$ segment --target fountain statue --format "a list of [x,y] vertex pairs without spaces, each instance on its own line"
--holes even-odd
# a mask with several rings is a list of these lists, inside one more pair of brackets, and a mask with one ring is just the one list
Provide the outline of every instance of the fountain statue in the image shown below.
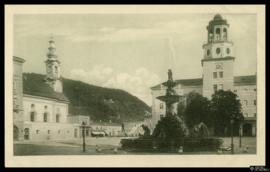
[[173,104],[177,102],[179,102],[179,100],[181,96],[177,94],[173,88],[177,85],[176,84],[173,80],[172,72],[170,68],[168,71],[168,78],[167,82],[166,82],[162,84],[167,87],[166,92],[167,93],[163,96],[159,96],[156,98],[164,102],[165,102],[166,106],[166,115],[170,114],[174,115],[177,113],[172,109],[174,109]]

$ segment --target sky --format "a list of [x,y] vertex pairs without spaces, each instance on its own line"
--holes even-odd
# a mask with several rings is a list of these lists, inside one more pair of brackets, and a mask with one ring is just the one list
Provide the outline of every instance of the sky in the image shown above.
[[[174,79],[198,78],[202,77],[202,71],[201,60],[203,57],[203,52],[202,45],[207,41],[207,32],[206,27],[209,21],[213,19],[215,13],[203,14],[163,14],[158,14],[22,14],[14,16],[14,55],[26,59],[22,71],[45,74],[45,63],[49,40],[52,34],[56,44],[56,52],[61,62],[61,74],[63,77],[82,81],[94,85],[105,87],[122,89],[141,99],[150,106],[152,102],[150,86],[151,87],[167,79],[167,70],[172,69]],[[230,40],[234,43],[235,62],[234,71],[234,76],[245,75],[254,75],[256,71],[257,38],[256,35],[257,31],[256,18],[256,14],[220,14],[231,24],[228,32]]]

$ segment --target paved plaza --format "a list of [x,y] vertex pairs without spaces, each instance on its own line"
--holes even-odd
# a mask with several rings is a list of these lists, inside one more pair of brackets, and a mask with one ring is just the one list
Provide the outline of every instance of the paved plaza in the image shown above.
[[[121,137],[113,137],[95,138],[91,137],[86,139],[86,152],[82,152],[82,139],[73,140],[53,141],[32,142],[32,141],[15,142],[14,147],[14,155],[89,155],[120,154],[136,154],[133,152],[126,152],[120,149],[120,145]],[[242,137],[242,148],[239,147],[239,137],[234,137],[234,149],[236,154],[256,154],[256,137]],[[231,137],[223,138],[223,147],[230,147],[231,141]],[[215,152],[195,152],[191,154],[218,154]],[[230,154],[230,151],[224,151],[220,154]],[[148,154],[146,153],[135,153],[138,154]]]

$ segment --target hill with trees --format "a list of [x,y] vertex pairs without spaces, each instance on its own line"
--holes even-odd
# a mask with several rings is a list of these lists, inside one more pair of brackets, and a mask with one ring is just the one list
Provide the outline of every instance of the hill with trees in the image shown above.
[[[69,114],[76,115],[86,115],[90,116],[91,120],[95,121],[110,122],[108,121],[117,122],[125,122],[142,121],[146,112],[150,112],[150,107],[138,98],[123,90],[117,89],[108,88],[91,85],[86,83],[65,78],[62,78],[63,86],[63,92],[70,102],[69,107]],[[24,73],[23,76],[28,79],[23,82],[29,82],[29,86],[31,81],[39,80],[43,80],[46,76],[44,75],[32,73]]]

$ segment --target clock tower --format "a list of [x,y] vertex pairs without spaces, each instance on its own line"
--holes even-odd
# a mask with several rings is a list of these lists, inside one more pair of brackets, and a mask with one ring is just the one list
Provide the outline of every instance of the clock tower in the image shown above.
[[235,58],[233,54],[233,43],[229,39],[229,35],[228,33],[229,29],[229,25],[226,20],[222,18],[221,14],[216,14],[207,27],[207,43],[203,45],[204,53],[204,57],[201,62],[203,69],[203,96],[210,98],[214,92],[220,89],[227,90],[233,90],[233,67]]
[[47,72],[46,79],[45,77],[47,83],[52,87],[55,92],[59,92],[62,93],[62,84],[60,72],[60,62],[57,55],[56,56],[56,51],[55,42],[52,37],[51,38],[49,41],[49,46],[48,50],[49,50],[47,54],[47,60],[45,61],[46,67],[46,74]]

